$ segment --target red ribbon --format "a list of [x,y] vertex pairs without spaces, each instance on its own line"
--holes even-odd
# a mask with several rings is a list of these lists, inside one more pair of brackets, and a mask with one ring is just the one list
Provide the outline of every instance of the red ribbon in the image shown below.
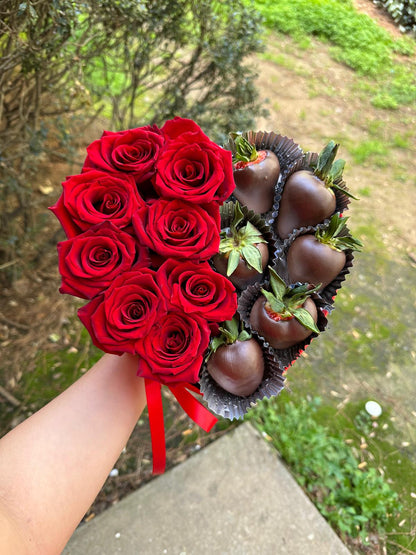
[[[166,451],[163,410],[161,391],[162,384],[158,382],[145,378],[145,386],[148,409],[153,459],[153,474],[161,474],[165,471],[166,463]],[[209,432],[218,420],[215,416],[210,413],[190,391],[202,395],[198,388],[188,383],[179,383],[168,387],[188,416],[205,431]]]

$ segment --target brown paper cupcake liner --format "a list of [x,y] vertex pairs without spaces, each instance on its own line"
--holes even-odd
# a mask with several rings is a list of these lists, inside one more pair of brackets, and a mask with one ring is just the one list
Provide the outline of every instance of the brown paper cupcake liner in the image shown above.
[[[261,284],[255,284],[247,289],[240,296],[238,304],[238,311],[242,320],[246,326],[254,336],[259,338],[262,342],[274,352],[276,358],[285,369],[293,363],[300,355],[307,345],[309,345],[314,338],[318,336],[316,333],[313,333],[304,340],[286,349],[273,349],[267,340],[251,327],[250,320],[250,316],[251,310],[255,302],[261,294],[260,290],[262,286]],[[317,306],[318,314],[317,326],[320,332],[324,331],[328,322],[325,314],[327,303],[318,295],[313,295],[312,298]]]
[[218,415],[231,420],[243,418],[249,409],[255,406],[257,402],[265,398],[270,398],[279,394],[284,387],[285,380],[283,376],[284,369],[274,355],[273,349],[266,347],[260,339],[256,338],[262,348],[265,365],[264,377],[258,388],[251,395],[244,397],[234,395],[224,390],[213,380],[204,364],[200,372],[199,384],[203,398],[209,409]]

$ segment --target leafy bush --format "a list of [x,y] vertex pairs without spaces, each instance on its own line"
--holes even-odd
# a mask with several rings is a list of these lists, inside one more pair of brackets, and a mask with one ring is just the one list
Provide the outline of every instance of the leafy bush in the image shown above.
[[259,108],[253,82],[254,72],[245,62],[246,56],[260,50],[259,31],[260,16],[252,9],[243,5],[242,0],[234,0],[224,3],[214,0],[202,0],[196,3],[191,0],[117,0],[11,0],[2,4],[0,26],[0,189],[0,267],[4,269],[20,255],[19,249],[25,237],[30,237],[33,244],[33,183],[38,162],[47,154],[55,159],[63,158],[64,148],[73,145],[70,121],[74,114],[82,114],[85,126],[102,110],[111,120],[110,126],[115,130],[153,122],[160,123],[175,115],[194,118],[213,138],[219,139],[231,128],[249,127]]
[[375,4],[381,6],[387,10],[398,25],[402,32],[411,32],[416,33],[416,0],[404,0],[400,1],[396,0],[374,0]]
[[283,458],[290,466],[297,480],[307,492],[321,512],[337,530],[352,537],[360,536],[363,542],[372,530],[382,531],[390,516],[400,510],[398,496],[375,469],[360,470],[360,460],[355,457],[351,449],[339,435],[329,435],[327,428],[317,423],[313,415],[320,403],[320,399],[315,399],[310,402],[304,401],[297,405],[288,401],[278,413],[274,401],[263,401],[251,415],[255,420],[259,428],[269,436]]

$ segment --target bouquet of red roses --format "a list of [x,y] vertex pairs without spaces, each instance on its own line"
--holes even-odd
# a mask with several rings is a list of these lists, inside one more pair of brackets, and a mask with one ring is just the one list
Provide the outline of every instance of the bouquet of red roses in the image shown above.
[[213,143],[192,120],[175,117],[160,128],[154,125],[115,133],[106,131],[87,148],[88,154],[81,173],[65,180],[61,197],[51,209],[60,220],[68,239],[58,244],[59,268],[63,280],[60,291],[89,300],[78,312],[96,347],[113,354],[131,353],[138,356],[137,374],[145,380],[155,472],[164,472],[165,450],[161,387],[166,384],[188,415],[207,432],[217,420],[193,394],[202,394],[210,410],[229,419],[241,418],[258,400],[278,394],[283,388],[285,371],[317,335],[324,330],[338,290],[353,264],[353,252],[362,245],[350,235],[344,215],[351,197],[342,176],[345,161],[335,159],[339,145],[331,140],[320,154],[306,153],[291,139],[272,132],[231,133],[227,150]]
[[59,220],[68,238],[58,244],[59,270],[62,277],[61,292],[89,300],[78,313],[96,346],[108,353],[119,354],[127,352],[138,356],[138,376],[145,378],[155,462],[154,471],[164,471],[163,420],[160,416],[161,406],[160,388],[162,384],[167,385],[183,407],[204,429],[209,430],[217,421],[188,391],[199,392],[192,384],[196,383],[211,334],[218,329],[218,323],[232,318],[237,308],[237,295],[231,282],[210,267],[208,260],[218,252],[220,239],[220,206],[231,194],[234,188],[231,153],[212,142],[192,120],[177,117],[166,122],[161,129],[154,125],[116,133],[106,131],[86,149],[88,153],[81,174],[68,177],[64,183],[62,195],[51,209]]

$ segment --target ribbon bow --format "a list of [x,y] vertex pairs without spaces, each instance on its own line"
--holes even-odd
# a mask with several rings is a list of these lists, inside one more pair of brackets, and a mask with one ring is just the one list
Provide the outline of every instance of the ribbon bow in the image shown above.
[[[148,409],[151,440],[153,456],[153,474],[161,474],[165,471],[166,463],[166,451],[163,410],[161,391],[162,384],[156,381],[145,378],[145,386]],[[218,420],[215,416],[211,414],[191,392],[202,395],[198,388],[189,383],[184,382],[173,385],[167,386],[173,394],[182,408],[194,422],[200,426],[204,431],[209,432]]]

